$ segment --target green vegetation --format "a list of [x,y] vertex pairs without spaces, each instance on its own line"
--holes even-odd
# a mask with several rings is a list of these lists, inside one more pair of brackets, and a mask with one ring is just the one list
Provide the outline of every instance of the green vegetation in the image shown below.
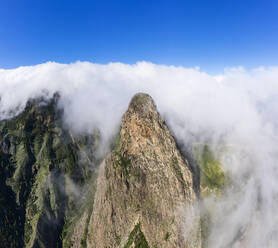
[[221,193],[226,182],[226,178],[223,170],[220,163],[209,146],[210,145],[205,145],[202,147],[195,147],[194,152],[195,159],[197,160],[200,167],[200,180],[201,188],[203,196],[210,194],[211,192],[215,192],[217,194]]
[[178,164],[178,161],[176,157],[175,156],[172,160],[172,166],[174,170],[176,176],[179,181],[183,187],[186,187],[186,184],[183,176]]
[[120,245],[121,241],[121,237],[115,232],[115,240],[117,245]]
[[[77,185],[81,189],[92,177],[90,166],[91,161],[98,163],[93,153],[97,148],[97,142],[94,135],[84,137],[74,140],[68,130],[62,128],[61,121],[61,113],[56,107],[58,99],[57,95],[47,102],[42,99],[33,100],[29,101],[24,111],[13,119],[1,121],[0,127],[0,233],[1,247],[20,247],[29,246],[61,247],[63,237],[65,237],[74,216],[80,206],[79,200],[84,192],[80,191],[80,196],[71,192],[73,185]],[[89,152],[88,160],[81,162],[80,154],[82,150]],[[43,100],[45,104],[40,104]],[[70,179],[71,184],[67,183]]]
[[201,230],[202,244],[202,248],[207,248],[208,246],[208,238],[210,233],[211,217],[211,213],[207,210],[209,209],[204,209],[201,218]]
[[115,169],[119,168],[123,174],[124,176],[128,177],[131,169],[132,168],[130,159],[121,155],[119,152],[115,152],[115,156],[116,160],[115,159],[114,167]]
[[11,165],[9,161],[9,157],[4,154],[0,152],[0,178],[1,176],[0,185],[0,233],[1,247],[23,247],[23,240],[22,236],[24,228],[23,224],[24,222],[24,216],[16,202],[16,198],[14,193],[11,188],[4,183],[6,178],[10,173],[12,169]]
[[134,247],[135,248],[149,248],[148,242],[147,241],[142,231],[141,230],[141,226],[140,221],[134,228],[130,234],[127,242],[124,248]]
[[167,241],[168,241],[171,235],[171,233],[167,232],[165,235],[164,240]]
[[[228,181],[227,177],[224,173],[222,166],[217,157],[212,150],[208,144],[205,144],[194,148],[193,154],[199,165],[200,169],[200,177],[201,197],[205,197],[211,194],[215,194],[216,196],[220,195],[223,191]],[[208,239],[210,232],[212,210],[207,208],[204,204],[201,217],[201,230],[202,244],[202,248],[208,247]]]
[[[88,216],[86,220],[85,228],[83,236],[81,240],[81,248],[87,248],[87,244],[86,242],[88,234],[88,230],[89,224],[93,210],[94,202],[94,195],[96,190],[96,186],[94,183],[94,181],[92,181],[93,183],[94,184],[89,186],[90,190],[87,194],[87,200],[83,206],[82,212],[81,210],[80,213],[83,213],[85,207],[88,211]],[[93,179],[95,179],[95,175],[93,175]]]

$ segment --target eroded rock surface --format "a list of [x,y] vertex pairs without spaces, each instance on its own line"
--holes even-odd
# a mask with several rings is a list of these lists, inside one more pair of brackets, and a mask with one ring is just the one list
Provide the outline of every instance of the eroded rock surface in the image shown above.
[[155,104],[151,97],[147,94],[139,93],[132,98],[128,109],[122,118],[122,123],[119,137],[115,148],[102,164],[98,178],[93,212],[89,223],[87,245],[89,247],[192,247],[196,248],[201,247],[199,219],[199,215],[196,207],[198,200],[193,188],[193,178],[187,160],[183,158],[168,128],[157,111]]

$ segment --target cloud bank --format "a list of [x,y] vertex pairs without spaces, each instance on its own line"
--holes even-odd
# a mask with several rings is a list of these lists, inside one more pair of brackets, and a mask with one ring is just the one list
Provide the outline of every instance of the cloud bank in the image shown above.
[[50,62],[34,66],[22,67],[10,70],[0,69],[0,119],[9,118],[23,110],[28,99],[43,96],[49,98],[57,91],[61,93],[60,105],[64,110],[64,122],[76,132],[90,132],[95,128],[99,129],[105,142],[110,139],[119,125],[121,116],[125,111],[132,96],[138,92],[149,93],[154,99],[160,112],[164,117],[177,138],[185,144],[197,142],[210,142],[216,149],[219,144],[232,144],[233,148],[232,157],[228,160],[223,160],[223,166],[232,176],[233,186],[219,199],[206,199],[208,205],[213,203],[216,215],[209,242],[209,247],[278,247],[278,181],[277,152],[278,142],[277,138],[278,118],[278,67],[266,68],[258,68],[248,71],[243,68],[234,68],[226,69],[222,75],[212,75],[202,72],[197,68],[191,68],[157,65],[150,63],[142,62],[132,65],[117,63],[112,63],[104,65],[81,62],[70,64],[60,64]]

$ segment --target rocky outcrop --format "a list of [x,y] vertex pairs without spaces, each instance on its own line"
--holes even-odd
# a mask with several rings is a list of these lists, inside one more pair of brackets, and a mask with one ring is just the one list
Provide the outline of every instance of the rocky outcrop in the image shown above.
[[140,93],[135,95],[132,99],[128,109],[122,118],[121,130],[115,148],[101,165],[98,178],[93,211],[88,228],[87,247],[168,247],[201,247],[200,226],[199,214],[197,210],[198,199],[193,186],[193,176],[189,168],[188,162],[181,154],[168,128],[157,111],[154,101],[149,95]]

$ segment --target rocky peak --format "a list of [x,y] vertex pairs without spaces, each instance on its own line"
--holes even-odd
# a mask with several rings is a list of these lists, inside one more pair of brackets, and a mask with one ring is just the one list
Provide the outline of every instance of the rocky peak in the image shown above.
[[155,103],[154,102],[152,98],[148,94],[142,93],[137,93],[137,94],[132,97],[134,98],[132,98],[127,111],[127,115],[129,113],[136,113],[143,118],[147,118],[151,113],[155,113],[157,112]]
[[[194,206],[197,202],[197,197],[193,189],[193,177],[188,162],[181,154],[170,131],[157,111],[156,106],[152,98],[148,94],[139,93],[133,97],[126,112],[123,116],[119,139],[116,147],[106,159],[101,166],[97,184],[94,207],[88,230],[88,247],[191,247],[197,248],[201,246],[199,220],[199,214],[194,210]],[[190,218],[190,226],[184,226]],[[191,216],[184,215],[185,212],[190,212]]]
[[153,100],[149,95],[142,93],[137,93],[132,99],[126,112],[122,118],[122,122],[120,134],[120,140],[118,150],[131,155],[138,155],[144,151],[148,153],[149,146],[156,146],[160,142],[164,142],[163,137],[163,132],[168,131],[162,127],[164,127],[164,123],[157,111],[156,106]]

